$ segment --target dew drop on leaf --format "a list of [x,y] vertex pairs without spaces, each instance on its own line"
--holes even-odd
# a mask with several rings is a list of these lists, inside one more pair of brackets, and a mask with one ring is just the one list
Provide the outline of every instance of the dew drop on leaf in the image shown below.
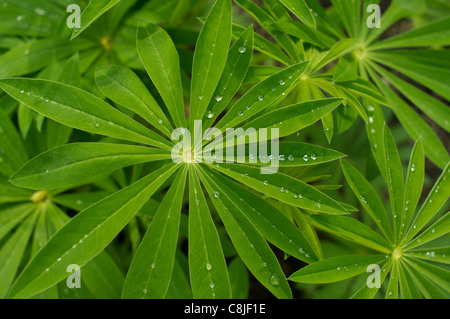
[[280,283],[280,279],[278,274],[273,274],[269,279],[269,283],[274,286],[278,286]]

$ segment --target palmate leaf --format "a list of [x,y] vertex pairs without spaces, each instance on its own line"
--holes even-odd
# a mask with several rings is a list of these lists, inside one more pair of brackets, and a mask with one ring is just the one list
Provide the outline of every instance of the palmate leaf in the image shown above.
[[193,59],[190,101],[190,127],[193,127],[193,121],[202,118],[220,80],[227,58],[231,37],[231,2],[228,0],[218,0],[211,10],[199,35],[196,46]]
[[302,21],[306,24],[311,27],[316,28],[316,22],[313,15],[304,0],[297,1],[291,0],[280,0],[281,4],[282,2],[286,7],[288,9],[296,16]]
[[163,112],[144,84],[132,70],[124,67],[113,65],[96,68],[95,76],[96,82],[99,88],[108,98],[117,103],[126,107],[143,118],[159,130],[169,137],[173,128]]
[[83,12],[80,18],[80,22],[81,26],[80,28],[74,28],[71,38],[72,40],[78,36],[87,28],[97,19],[103,14],[117,4],[121,0],[91,0],[86,8]]
[[360,173],[353,167],[345,161],[341,161],[342,168],[347,181],[360,202],[361,204],[380,228],[386,238],[388,238],[392,243],[393,237],[389,221],[385,209],[381,200],[376,192],[370,184],[361,173]]
[[176,127],[181,127],[185,126],[184,106],[179,60],[179,56],[174,44],[167,32],[156,25],[152,24],[147,24],[141,21],[138,27],[137,36],[137,48],[139,56],[148,74],[161,96],[174,122]]
[[219,238],[216,228],[210,214],[196,171],[190,168],[189,175],[189,241],[189,271],[192,290],[194,298],[216,299],[217,298],[231,298],[231,290],[228,273]]
[[271,174],[261,174],[260,169],[244,165],[226,164],[220,164],[219,167],[213,166],[213,168],[258,191],[288,204],[302,208],[314,211],[332,214],[347,214],[347,211],[339,204],[325,194],[319,191],[315,188],[302,181],[281,173]]
[[214,121],[225,108],[239,89],[245,78],[249,67],[253,49],[253,27],[250,27],[244,31],[229,50],[227,60],[224,67],[224,70],[210,102],[205,113],[207,120],[204,127],[210,127]]
[[290,255],[306,262],[310,263],[318,259],[313,249],[310,245],[308,241],[298,229],[294,226],[292,222],[279,211],[267,202],[262,201],[260,197],[239,186],[211,170],[202,167],[205,173],[209,175],[208,179],[210,184],[222,191],[223,195],[221,198],[227,207],[235,207],[239,214],[245,216],[258,230],[267,240]]
[[175,259],[175,252],[177,243],[181,209],[184,190],[187,173],[187,167],[184,167],[178,174],[168,192],[161,203],[146,234],[143,239],[134,257],[127,275],[122,295],[123,298],[150,298],[163,299],[169,286],[170,281]]
[[226,203],[223,198],[227,195],[223,191],[218,189],[206,175],[201,173],[202,181],[211,197],[215,206],[236,249],[246,265],[256,278],[270,291],[278,298],[292,298],[292,293],[276,257],[264,239],[252,223],[244,216],[236,210],[236,208]]
[[82,266],[102,251],[115,237],[121,229],[125,226],[148,199],[179,166],[170,164],[154,172],[137,182],[108,197],[85,210],[72,219],[58,231],[30,262],[15,283],[10,293],[10,298],[27,298],[56,284],[67,276],[66,267],[74,263]]
[[329,232],[331,232],[365,246],[374,249],[383,253],[390,253],[391,247],[387,241],[377,233],[371,229],[369,227],[354,219],[342,216],[324,215],[315,214],[309,217],[318,225],[319,228],[324,228]]
[[108,172],[111,172],[119,168],[141,163],[158,160],[170,159],[170,151],[140,146],[104,143],[72,143],[64,145],[43,153],[33,159],[26,164],[10,178],[10,182],[16,186],[38,190],[49,189],[53,189],[65,186],[77,184],[86,180]]
[[7,115],[0,109],[0,174],[7,176],[11,175],[25,162],[28,157],[27,151],[21,138],[19,134]]
[[0,86],[9,94],[22,103],[42,114],[56,121],[71,127],[94,133],[145,144],[164,148],[171,149],[169,142],[122,113],[108,104],[93,95],[75,87],[51,81],[34,79],[17,79],[5,79],[0,81]]
[[365,272],[368,266],[372,264],[378,264],[387,259],[385,256],[375,255],[354,255],[352,256],[340,256],[322,260],[307,266],[297,271],[290,276],[289,279],[296,282],[307,283],[329,283],[339,281],[350,278]]
[[9,240],[5,244],[0,251],[0,298],[5,298],[12,282],[13,282],[21,260],[25,251],[26,245],[32,232],[38,214],[36,212],[29,216],[26,220],[15,232]]

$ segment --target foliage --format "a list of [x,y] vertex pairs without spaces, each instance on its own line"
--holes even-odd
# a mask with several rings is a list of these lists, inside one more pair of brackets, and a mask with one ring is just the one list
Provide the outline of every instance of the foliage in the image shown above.
[[[185,1],[108,0],[84,2],[80,28],[66,28],[68,0],[53,0],[37,5],[32,1],[1,1],[0,16],[5,21],[0,27],[0,298],[245,298],[252,296],[248,282],[255,279],[275,298],[334,296],[328,289],[344,284],[347,298],[446,298],[450,295],[448,234],[449,154],[445,144],[449,129],[449,15],[428,18],[431,9],[443,2],[393,0],[383,12],[381,28],[368,29],[366,7],[381,1],[334,0],[325,8],[316,0],[263,0],[261,5],[249,0]],[[73,264],[81,266],[83,289],[66,289],[67,267]],[[380,265],[382,287],[371,288],[366,283],[368,266]],[[418,27],[392,35],[387,34],[402,20],[415,17]],[[221,163],[221,154],[230,152],[230,140],[247,151]],[[253,139],[268,143],[271,154],[251,153]],[[265,129],[278,129],[279,152],[275,152],[275,136],[260,133]],[[277,162],[278,171],[262,174],[270,169],[267,159]],[[173,134],[178,131],[186,137],[179,144]],[[310,296],[308,284],[321,284]],[[241,128],[244,133],[228,134],[230,128]],[[356,168],[366,165],[365,174]]]

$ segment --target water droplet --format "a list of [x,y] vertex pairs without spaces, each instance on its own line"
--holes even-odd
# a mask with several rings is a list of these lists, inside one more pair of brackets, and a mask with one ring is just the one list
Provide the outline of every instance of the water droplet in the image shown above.
[[311,158],[312,160],[316,160],[317,158],[316,154],[311,154]]
[[434,227],[431,231],[433,234],[437,231],[435,229]]
[[288,160],[292,162],[293,160],[294,162],[295,158],[293,155],[289,155],[288,158]]
[[306,163],[309,159],[309,156],[305,154],[303,157],[303,159]]
[[17,16],[16,20],[20,22],[21,21],[23,20],[23,16],[19,15],[20,16]]
[[266,186],[269,184],[268,181],[265,181],[262,183]]
[[251,105],[247,105],[246,108],[248,110],[252,109],[251,108]]
[[219,94],[219,95],[216,96],[215,99],[218,103],[219,102],[223,99],[223,96]]
[[285,86],[285,81],[284,80],[280,80],[279,83],[279,84],[283,86],[284,84]]
[[148,290],[147,289],[143,289],[143,293],[146,294],[148,293]]
[[298,195],[294,193],[293,194],[293,198],[296,199],[298,198]]
[[163,123],[162,119],[158,119],[158,123],[161,124]]
[[57,260],[58,262],[62,260],[63,259],[59,258]]
[[209,263],[206,264],[206,268],[209,272],[212,268],[212,265]]
[[393,295],[393,291],[391,290],[389,290],[388,294],[389,296]]
[[47,97],[44,101],[46,102],[44,103],[48,103],[49,101],[49,99]]
[[49,270],[49,268],[45,268],[47,269],[44,271],[48,272]]
[[214,115],[210,110],[207,115],[207,116],[210,120]]
[[215,285],[213,284],[215,283],[211,283],[210,286],[211,289],[213,289]]
[[258,98],[259,101],[263,101],[264,100],[264,96],[263,95],[259,95]]
[[38,7],[39,8],[35,8],[34,12],[38,15],[42,16],[45,15],[46,11]]
[[340,269],[339,265],[336,269],[339,271]]
[[300,248],[299,251],[299,253],[304,254],[305,253],[303,248]]
[[198,96],[198,99],[201,100],[203,99],[203,96]]
[[153,262],[151,265],[151,269],[154,269],[155,268],[155,264]]
[[20,93],[23,94],[24,92],[24,90],[21,90]]
[[246,52],[246,47],[242,46],[238,48],[239,53],[243,54],[244,53]]
[[285,191],[284,187],[281,187],[280,190],[283,194]]
[[215,198],[219,197],[219,192],[215,191],[217,192],[214,192],[214,196]]
[[412,164],[411,169],[412,173],[413,172],[415,171],[415,166],[416,165]]
[[280,279],[278,274],[273,274],[269,279],[269,283],[274,286],[278,286],[280,283]]

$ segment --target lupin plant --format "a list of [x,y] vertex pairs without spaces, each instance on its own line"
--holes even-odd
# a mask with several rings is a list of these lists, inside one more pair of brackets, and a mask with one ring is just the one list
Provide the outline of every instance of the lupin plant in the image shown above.
[[[362,284],[349,290],[347,298],[449,298],[448,237],[449,154],[438,134],[448,134],[450,116],[448,103],[448,72],[449,18],[445,15],[393,37],[386,33],[401,19],[421,16],[427,7],[427,0],[392,0],[380,17],[373,13],[384,1],[333,0],[326,9],[318,0],[202,0],[176,1],[99,0],[82,3],[81,25],[70,28],[66,12],[73,4],[68,0],[52,0],[37,7],[29,1],[0,0],[0,16],[7,22],[0,27],[0,59],[0,281],[0,298],[103,298],[146,299],[179,298],[222,299],[251,297],[250,280],[257,281],[266,293],[277,298],[293,298],[308,291],[306,284],[330,284],[358,276]],[[364,143],[368,171],[365,175],[352,166],[351,143]],[[397,148],[396,140],[405,130],[415,142],[406,170],[402,165],[406,152]],[[326,248],[329,238],[363,246],[341,255]],[[81,270],[82,289],[69,290],[68,269],[75,265]],[[442,172],[423,202],[422,185],[428,186],[434,177],[428,175],[433,164]],[[205,11],[207,17],[198,17],[199,30],[184,26],[190,14]],[[361,212],[349,202],[357,198]],[[233,12],[247,12],[235,20]],[[418,110],[430,118],[428,125]],[[388,127],[399,122],[395,132]],[[430,160],[425,171],[425,156]]]

